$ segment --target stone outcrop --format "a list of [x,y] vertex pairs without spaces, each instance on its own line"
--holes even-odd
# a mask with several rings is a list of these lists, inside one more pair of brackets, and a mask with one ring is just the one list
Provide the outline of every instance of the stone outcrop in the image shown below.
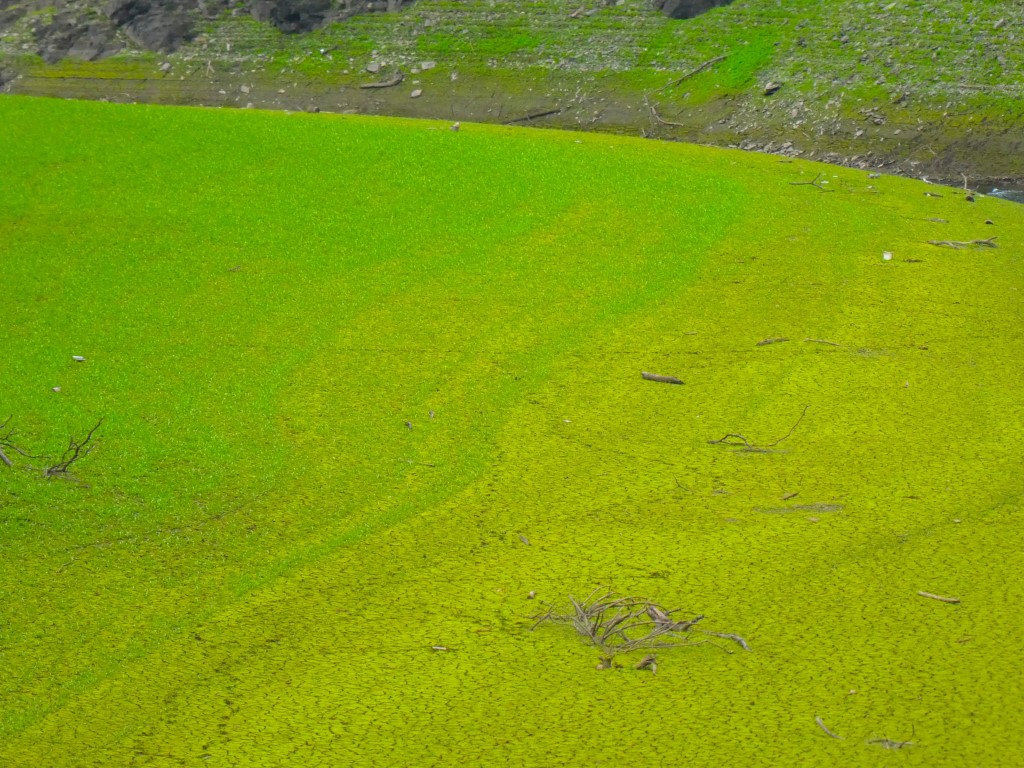
[[672,18],[683,19],[693,18],[716,7],[729,4],[733,0],[654,0],[654,5],[664,14]]
[[[166,53],[172,52],[195,36],[201,19],[212,20],[229,10],[229,0],[107,0],[105,5],[98,6],[74,0],[57,0],[57,12],[45,22],[40,21],[32,29],[38,55],[50,64],[67,57],[93,61],[120,51],[125,37],[140,48]],[[339,21],[361,13],[396,12],[412,4],[415,0],[249,0],[234,13],[248,11],[254,18],[272,24],[285,33],[308,32],[333,21]],[[48,7],[48,0],[0,0],[0,31],[16,23],[28,13]]]

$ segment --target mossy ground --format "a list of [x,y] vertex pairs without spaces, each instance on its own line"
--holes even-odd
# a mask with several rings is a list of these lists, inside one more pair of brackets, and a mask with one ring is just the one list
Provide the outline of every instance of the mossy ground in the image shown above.
[[[25,449],[52,452],[103,415],[99,444],[70,481],[42,479],[25,458],[0,469],[2,762],[8,766],[213,765],[610,765],[633,761],[752,765],[1007,764],[1024,750],[1019,658],[1024,576],[1020,465],[1024,214],[1020,207],[897,179],[757,155],[604,136],[350,117],[124,106],[7,98],[1,101],[0,260],[7,332],[0,368],[4,403]],[[563,627],[530,628],[539,600],[559,601],[603,584],[706,615],[709,629],[742,634],[754,650],[730,654],[710,646],[661,651],[657,676],[629,669],[595,671],[597,655]],[[777,453],[739,453],[708,441],[736,431],[764,444],[786,433],[806,406],[807,415]],[[996,236],[999,249],[950,250],[926,242]],[[641,380],[641,369],[681,376],[681,388]],[[829,192],[789,184],[824,172]],[[872,738],[911,739],[914,745],[888,753]],[[760,512],[823,502],[841,511]],[[959,606],[918,597],[918,590],[958,596]],[[817,715],[845,740],[830,740],[814,723]]]

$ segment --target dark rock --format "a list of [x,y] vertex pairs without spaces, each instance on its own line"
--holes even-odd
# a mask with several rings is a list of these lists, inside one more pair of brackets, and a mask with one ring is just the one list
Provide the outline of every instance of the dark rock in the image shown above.
[[116,30],[111,24],[101,21],[88,21],[70,13],[56,14],[51,23],[37,26],[33,32],[37,47],[37,53],[46,63],[54,63],[67,56],[90,61],[112,55],[121,49],[121,45],[115,41]]
[[279,29],[288,33],[308,32],[330,21],[339,21],[361,13],[386,12],[396,12],[412,4],[415,0],[350,0],[340,3],[329,0],[249,0],[249,12],[258,20],[272,23]]
[[728,4],[733,0],[654,0],[654,6],[669,18],[688,19],[700,15],[716,7]]
[[271,23],[283,32],[292,33],[307,32],[323,25],[331,6],[330,0],[253,0],[250,5],[250,13],[258,20]]
[[0,31],[12,25],[26,14],[28,10],[25,4],[16,2],[17,0],[0,0]]
[[195,34],[193,20],[186,12],[196,7],[195,0],[183,0],[179,2],[166,2],[160,0],[112,0],[107,4],[106,13],[114,23],[123,28],[130,38],[143,48],[167,53],[175,50],[184,42],[193,38]]

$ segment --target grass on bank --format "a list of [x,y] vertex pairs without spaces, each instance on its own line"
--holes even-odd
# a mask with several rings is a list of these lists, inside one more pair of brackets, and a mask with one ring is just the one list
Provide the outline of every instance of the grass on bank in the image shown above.
[[[761,156],[602,136],[350,117],[146,107],[7,98],[0,101],[0,274],[5,292],[2,408],[28,452],[56,452],[103,416],[97,449],[75,468],[79,482],[43,479],[20,455],[14,470],[0,465],[0,755],[5,765],[208,765],[534,764],[620,763],[642,750],[658,762],[875,765],[887,755],[872,738],[913,739],[898,757],[910,765],[999,764],[1022,750],[1016,639],[1021,622],[1021,254],[1024,220],[1020,207],[901,180]],[[661,652],[657,673],[594,669],[598,654],[558,627],[529,630],[540,599],[558,601],[602,584],[706,616],[707,628],[743,635],[754,650],[730,655],[709,646]],[[808,414],[778,453],[741,453],[707,442],[737,431],[764,445],[786,433],[806,406]],[[950,250],[926,242],[996,236],[999,249]],[[641,380],[641,369],[682,377],[681,388]],[[790,184],[824,172],[828,191]],[[954,606],[919,597],[920,590],[961,598]],[[846,739],[829,740],[815,716]]]

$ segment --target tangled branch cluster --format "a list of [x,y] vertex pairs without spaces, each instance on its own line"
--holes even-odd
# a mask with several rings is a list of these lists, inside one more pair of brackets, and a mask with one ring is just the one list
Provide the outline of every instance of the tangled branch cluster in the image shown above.
[[[569,595],[570,611],[562,612],[552,606],[545,612],[532,617],[537,620],[533,628],[547,621],[571,625],[580,636],[609,656],[636,650],[709,644],[718,645],[707,639],[694,639],[693,630],[704,618],[703,614],[681,621],[673,616],[683,609],[667,610],[649,599],[619,596],[611,592],[595,598],[596,592],[580,602]],[[750,649],[741,637],[696,629],[701,633],[736,641],[745,649]]]
[[[50,478],[60,476],[71,478],[70,468],[73,464],[91,453],[95,445],[92,441],[95,434],[104,421],[101,417],[83,439],[77,440],[73,435],[69,439],[68,446],[58,460],[51,456],[30,454],[21,448],[14,442],[15,430],[6,426],[12,421],[10,417],[0,425],[0,462],[11,468],[14,464],[10,456],[16,453],[23,457],[34,460],[46,460],[52,462],[49,466],[42,468],[31,467],[31,469],[41,471],[44,477]],[[8,454],[5,449],[13,453]]]

